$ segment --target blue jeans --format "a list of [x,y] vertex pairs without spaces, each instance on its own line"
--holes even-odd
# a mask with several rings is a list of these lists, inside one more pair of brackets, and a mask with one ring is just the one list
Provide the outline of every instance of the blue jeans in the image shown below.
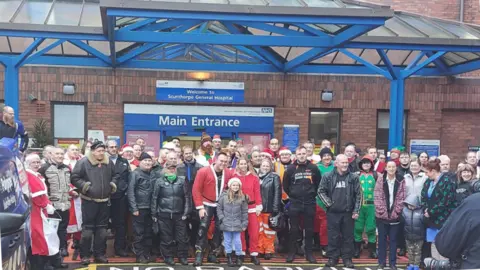
[[396,262],[397,256],[396,252],[397,250],[397,238],[400,227],[400,224],[393,225],[381,222],[377,222],[378,234],[378,244],[379,242],[378,251],[378,263],[382,265],[386,265],[387,238],[388,235],[389,241],[389,247],[390,253],[389,260],[390,266],[396,266]]
[[242,255],[242,251],[241,232],[229,232],[225,231],[223,232],[224,238],[224,245],[225,251],[227,254],[232,253],[232,246],[234,246],[236,255]]

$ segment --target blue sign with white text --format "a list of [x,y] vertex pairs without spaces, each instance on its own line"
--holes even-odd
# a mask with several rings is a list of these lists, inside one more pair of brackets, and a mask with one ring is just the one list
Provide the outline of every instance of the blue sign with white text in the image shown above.
[[297,125],[284,125],[283,132],[283,145],[287,147],[292,152],[294,152],[299,144],[299,126]]
[[156,99],[160,101],[187,102],[216,103],[244,103],[244,83],[216,82],[179,81],[157,81],[156,90]]

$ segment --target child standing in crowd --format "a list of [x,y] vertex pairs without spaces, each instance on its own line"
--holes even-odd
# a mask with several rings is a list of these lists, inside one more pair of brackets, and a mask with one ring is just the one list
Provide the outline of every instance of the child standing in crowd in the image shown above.
[[[243,263],[241,232],[246,231],[248,224],[248,197],[244,195],[241,189],[242,183],[239,178],[232,178],[228,183],[228,190],[224,192],[219,201],[217,207],[217,213],[220,224],[220,229],[223,231],[225,251],[227,255],[228,265],[231,267],[236,265],[240,267]],[[235,263],[232,257],[232,245],[234,246],[236,256],[240,255]]]
[[420,265],[421,261],[422,249],[426,233],[425,221],[424,216],[424,210],[420,204],[420,199],[417,195],[412,193],[408,196],[404,202],[405,207],[403,209],[401,218],[404,225],[404,232],[406,243],[407,250],[409,261],[409,265],[408,270],[412,270]]

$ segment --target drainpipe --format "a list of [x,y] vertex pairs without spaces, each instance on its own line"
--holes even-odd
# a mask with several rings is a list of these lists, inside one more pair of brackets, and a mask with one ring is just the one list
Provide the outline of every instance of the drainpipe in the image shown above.
[[460,22],[464,22],[464,1],[466,0],[460,0]]

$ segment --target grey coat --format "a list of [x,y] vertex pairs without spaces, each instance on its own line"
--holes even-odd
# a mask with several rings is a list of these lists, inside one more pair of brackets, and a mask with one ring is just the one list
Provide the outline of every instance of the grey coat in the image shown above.
[[248,225],[248,203],[246,198],[241,199],[231,203],[228,202],[227,192],[223,192],[222,196],[221,196],[217,206],[217,215],[220,222],[220,228],[222,231],[233,232],[240,232],[246,229]]
[[[426,232],[424,213],[423,209],[420,205],[420,201],[416,194],[412,193],[406,198],[404,202],[405,206],[402,212],[401,218],[404,223],[404,227],[405,239],[411,241],[415,241],[424,240]],[[412,205],[416,207],[414,210],[410,210],[406,205]]]
[[47,162],[39,169],[39,173],[45,178],[47,187],[48,187],[49,199],[52,203],[56,210],[65,211],[70,209],[71,205],[70,201],[71,197],[70,194],[71,172],[68,166],[62,163],[57,165],[51,162]]

